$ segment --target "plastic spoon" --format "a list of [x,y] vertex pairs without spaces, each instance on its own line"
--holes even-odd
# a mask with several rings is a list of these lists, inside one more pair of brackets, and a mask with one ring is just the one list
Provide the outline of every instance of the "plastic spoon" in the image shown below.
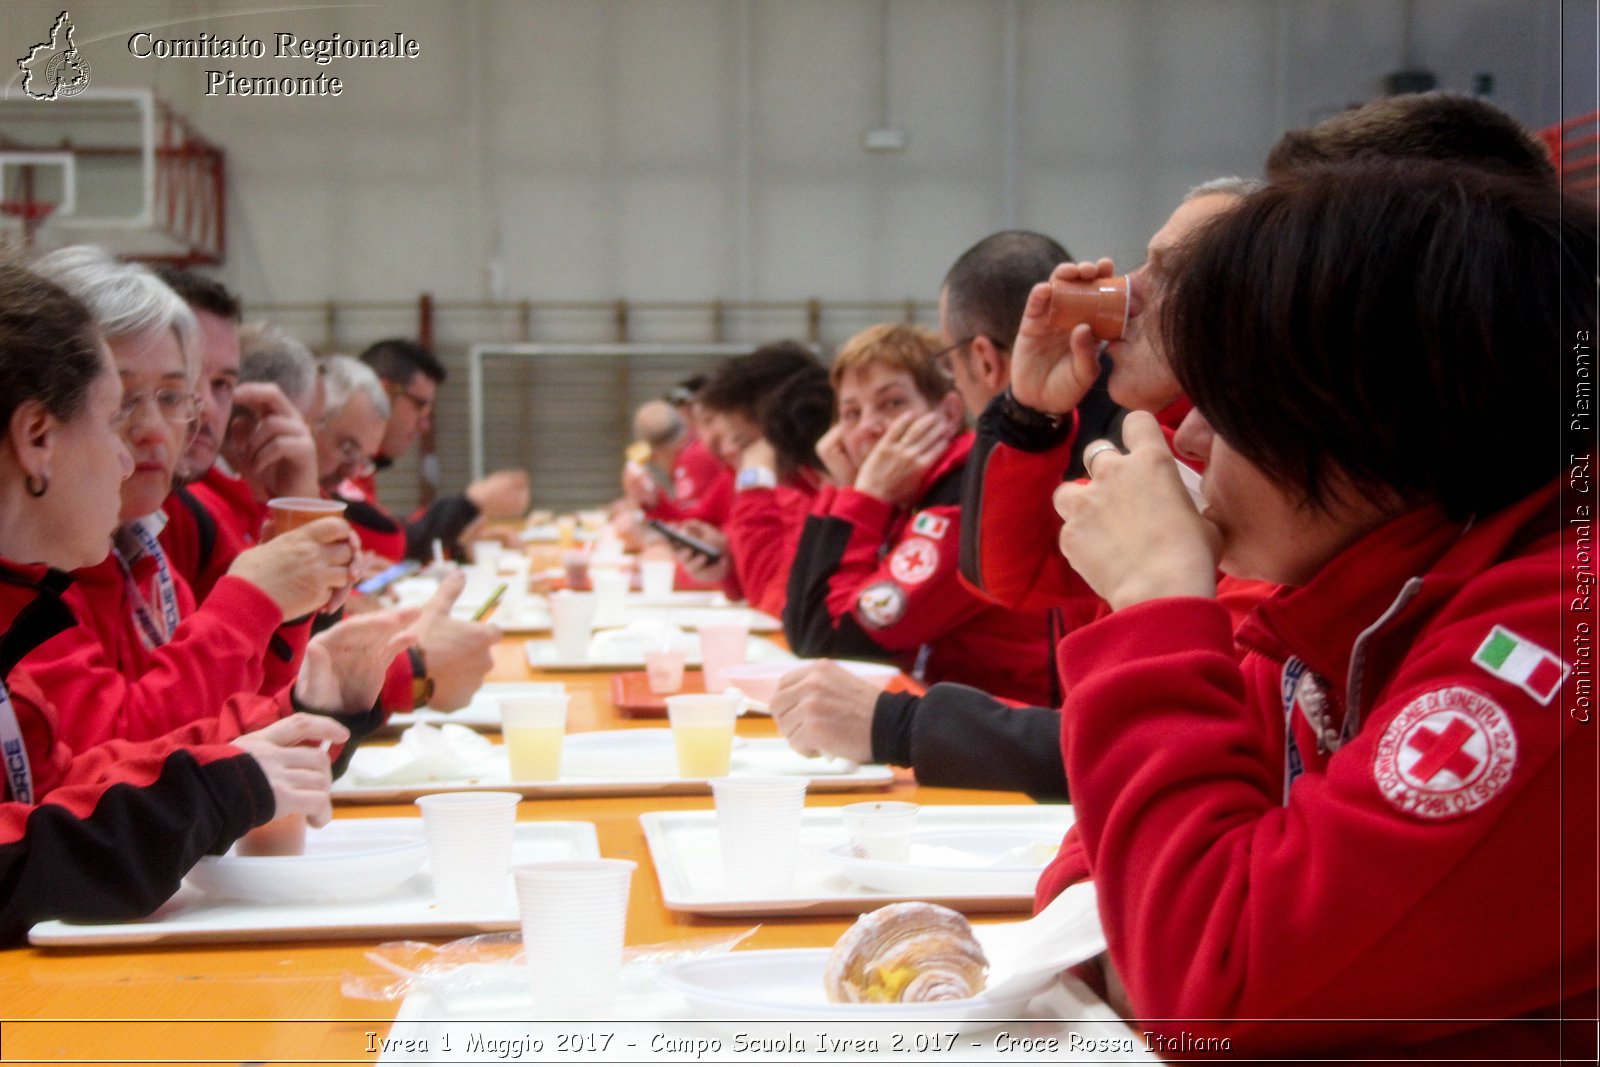
[[1106,951],[1106,943],[1097,911],[1095,887],[1089,881],[1068,888],[1036,916],[1019,922],[976,926],[972,929],[990,962],[990,980],[984,996],[998,999],[1025,991],[1031,984]]

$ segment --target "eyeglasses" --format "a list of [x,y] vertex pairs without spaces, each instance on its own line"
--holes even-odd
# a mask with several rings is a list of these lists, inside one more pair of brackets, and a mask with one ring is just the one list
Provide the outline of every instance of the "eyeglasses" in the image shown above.
[[434,404],[434,397],[421,397],[408,391],[402,387],[390,385],[390,394],[393,399],[403,398],[411,402],[416,408],[419,414],[424,416],[430,413]]
[[194,422],[200,410],[201,398],[197,393],[168,388],[164,389],[126,393],[113,421],[113,427],[120,433],[132,424],[138,411],[147,401],[151,401],[162,419],[174,426],[182,427]]
[[951,357],[953,353],[971,343],[980,335],[974,333],[934,353],[930,361],[936,366],[948,374],[952,371],[952,361]]

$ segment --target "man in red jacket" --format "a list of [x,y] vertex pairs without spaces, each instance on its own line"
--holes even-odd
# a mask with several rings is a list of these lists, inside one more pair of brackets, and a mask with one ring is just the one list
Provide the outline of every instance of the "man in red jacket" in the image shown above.
[[[726,523],[733,497],[733,473],[702,442],[681,407],[663,400],[651,400],[640,406],[633,419],[633,439],[651,450],[647,459],[641,462],[630,457],[624,468],[622,483],[627,500],[643,510],[646,517],[672,523],[695,519],[720,527]],[[650,468],[670,476],[672,493],[664,492]]]
[[[480,520],[519,518],[529,510],[529,480],[526,470],[497,470],[467,486],[463,493],[441,495],[401,523],[379,501],[376,475],[406,454],[431,427],[439,389],[447,377],[445,366],[433,352],[416,342],[392,337],[370,345],[358,358],[376,374],[391,402],[382,442],[369,469],[351,474],[336,488],[339,497],[355,505],[371,508],[405,530],[405,558],[423,561],[431,560],[435,540],[450,559],[465,558],[462,542],[483,525]],[[424,470],[437,460],[431,455],[424,458]]]
[[790,578],[783,622],[790,644],[799,654],[890,658],[921,680],[962,682],[1017,701],[1046,703],[1053,693],[1048,620],[1042,612],[1014,613],[977,596],[960,585],[955,558],[963,515],[959,503],[962,470],[971,448],[972,435],[961,430],[962,404],[938,362],[939,341],[930,331],[902,324],[869,327],[842,346],[829,371],[837,396],[837,422],[817,447],[837,486],[824,489],[803,529]]

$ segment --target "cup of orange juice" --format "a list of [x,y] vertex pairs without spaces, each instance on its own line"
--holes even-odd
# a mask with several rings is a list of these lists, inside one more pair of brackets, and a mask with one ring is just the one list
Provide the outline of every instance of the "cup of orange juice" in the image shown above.
[[504,697],[499,700],[503,737],[509,760],[512,781],[554,781],[560,777],[561,757],[570,697],[565,691]]
[[681,778],[709,779],[729,775],[735,724],[739,708],[739,697],[732,695],[707,693],[670,696],[665,699]]

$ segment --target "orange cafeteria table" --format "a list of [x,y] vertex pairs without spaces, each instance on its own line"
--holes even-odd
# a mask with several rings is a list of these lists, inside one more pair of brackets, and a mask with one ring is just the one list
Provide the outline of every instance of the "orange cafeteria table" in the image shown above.
[[[340,988],[345,974],[370,974],[375,968],[362,957],[373,941],[68,950],[23,947],[0,953],[0,1063],[363,1063],[377,1060],[369,1033],[384,1036],[399,1005],[346,998]],[[555,799],[526,801],[522,814],[595,823],[602,855],[639,863],[632,885],[627,943],[650,944],[751,927],[749,918],[718,919],[670,912],[664,906],[638,817],[642,811],[710,809],[710,796]],[[493,679],[555,678],[565,682],[574,696],[569,729],[576,731],[647,725],[620,718],[610,702],[608,675],[601,673],[537,674],[525,663],[520,641],[508,638],[497,647]],[[842,917],[766,918],[746,948],[815,947],[830,945],[849,924]],[[885,794],[926,804],[1027,804],[1022,794],[919,787],[906,771]],[[341,807],[339,818],[417,816],[413,805]],[[777,730],[768,718],[740,719],[741,736],[774,736]],[[844,792],[807,798],[810,805],[842,805],[863,796]]]

